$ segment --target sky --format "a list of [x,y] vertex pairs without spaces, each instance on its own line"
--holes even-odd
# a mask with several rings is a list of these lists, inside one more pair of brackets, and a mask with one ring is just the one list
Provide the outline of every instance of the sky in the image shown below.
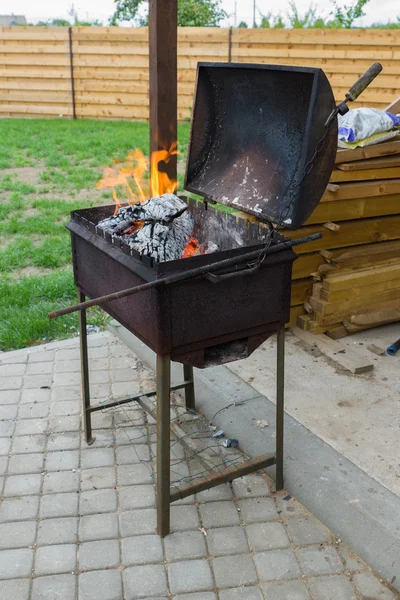
[[[28,22],[35,22],[52,18],[68,18],[68,10],[71,6],[73,0],[0,0],[0,14],[21,14],[26,16]],[[386,22],[390,20],[395,21],[400,12],[400,0],[371,0],[365,8],[366,16],[357,22],[358,26],[368,25],[374,22]],[[73,4],[81,19],[99,19],[106,25],[110,16],[113,12],[114,6],[113,0],[75,0]],[[221,25],[226,26],[235,26],[243,20],[251,26],[253,19],[253,0],[222,0],[222,6],[230,16]],[[279,4],[271,0],[256,0],[256,20],[260,21],[260,15],[280,12],[284,14],[287,10],[289,5],[289,0],[280,0]],[[332,5],[330,0],[294,0],[301,15],[309,8],[310,4],[317,8],[318,13],[328,16]],[[339,5],[351,4],[351,0],[338,0]]]

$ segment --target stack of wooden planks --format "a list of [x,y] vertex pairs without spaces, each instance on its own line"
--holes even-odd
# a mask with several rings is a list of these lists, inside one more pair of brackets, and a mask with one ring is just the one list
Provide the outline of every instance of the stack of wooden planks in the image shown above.
[[[395,321],[400,320],[400,137],[378,145],[352,150],[338,150],[335,166],[327,192],[309,220],[308,224],[327,220],[318,228],[308,226],[299,230],[299,235],[320,230],[324,239],[317,241],[319,259],[313,254],[301,256],[299,260],[320,261],[313,274],[311,293],[304,303],[305,314],[297,316],[297,324],[301,329],[315,333],[326,333],[335,339],[360,330]],[[311,249],[300,246],[303,251]]]

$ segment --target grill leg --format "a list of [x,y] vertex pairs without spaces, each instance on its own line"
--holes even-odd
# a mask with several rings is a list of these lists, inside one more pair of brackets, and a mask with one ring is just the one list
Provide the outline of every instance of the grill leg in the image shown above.
[[284,358],[285,336],[285,328],[283,324],[278,331],[277,336],[277,370],[276,383],[277,387],[276,394],[276,491],[283,489],[283,461],[284,439]]
[[[94,439],[92,435],[91,418],[91,414],[89,410],[90,406],[89,374],[88,354],[86,320],[86,309],[81,309],[78,314],[79,320],[80,346],[81,372],[82,388],[83,410],[83,417],[86,441],[89,445],[93,443]],[[78,302],[85,302],[85,296],[79,288],[78,290]]]
[[185,399],[186,409],[189,410],[195,411],[195,397],[194,382],[193,367],[189,365],[184,364],[183,367],[184,380],[189,382],[185,387]]
[[170,530],[170,359],[169,355],[163,356],[157,354],[156,373],[157,405],[157,532],[162,537],[166,536]]

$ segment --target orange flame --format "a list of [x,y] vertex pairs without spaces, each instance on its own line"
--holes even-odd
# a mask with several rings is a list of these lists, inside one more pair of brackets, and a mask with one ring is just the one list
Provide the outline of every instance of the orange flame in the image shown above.
[[[119,163],[115,161],[112,167],[105,167],[102,179],[96,185],[97,189],[111,188],[114,201],[116,205],[114,215],[123,202],[130,204],[136,204],[140,202],[145,202],[148,197],[159,196],[165,193],[174,193],[177,188],[177,180],[171,179],[165,171],[159,171],[161,161],[168,164],[172,157],[178,153],[177,146],[177,142],[174,142],[168,150],[164,149],[153,152],[150,159],[151,169],[151,173],[150,182],[146,179],[149,163],[147,158],[139,148],[129,152],[125,160]],[[124,200],[120,200],[117,194],[116,186],[121,186],[125,196]]]
[[200,246],[196,238],[192,237],[191,237],[185,247],[183,253],[183,258],[187,258],[192,256],[197,252],[199,251]]

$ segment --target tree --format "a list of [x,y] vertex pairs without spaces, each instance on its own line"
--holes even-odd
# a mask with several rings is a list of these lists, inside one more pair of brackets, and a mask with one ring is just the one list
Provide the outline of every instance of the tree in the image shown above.
[[[204,26],[217,27],[227,14],[221,7],[221,0],[178,0],[178,26],[193,26],[200,27]],[[122,22],[130,22],[135,25],[146,25],[148,20],[148,16],[142,17],[139,12],[141,7],[146,4],[145,0],[114,0],[116,5],[115,11],[110,20],[110,25],[116,25]]]
[[242,21],[238,24],[238,28],[248,28],[248,24],[244,21]]
[[360,17],[365,16],[364,7],[370,0],[357,0],[351,5],[344,5],[342,8],[338,5],[336,0],[332,0],[333,6],[334,4],[334,9],[331,13],[333,19],[330,26],[336,28],[352,28],[355,20]]

